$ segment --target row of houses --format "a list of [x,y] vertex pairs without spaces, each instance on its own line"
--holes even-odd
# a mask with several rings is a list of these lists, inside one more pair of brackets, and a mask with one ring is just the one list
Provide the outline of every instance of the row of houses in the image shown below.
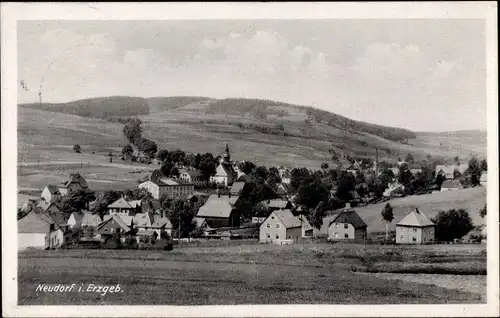
[[[286,244],[297,243],[313,236],[313,228],[305,217],[302,215],[295,216],[289,209],[281,209],[272,212],[262,223],[259,230],[259,242],[264,243]],[[435,224],[422,212],[417,207],[396,224],[396,244],[428,244],[435,241]],[[367,223],[348,205],[342,210],[333,216],[328,224],[327,231],[327,239],[332,242],[339,241],[348,241],[361,242],[367,239]]]

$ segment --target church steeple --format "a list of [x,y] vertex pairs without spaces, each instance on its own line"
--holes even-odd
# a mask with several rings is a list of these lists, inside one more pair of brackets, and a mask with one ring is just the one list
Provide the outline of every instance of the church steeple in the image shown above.
[[223,158],[224,158],[224,162],[226,163],[230,163],[230,154],[228,144],[226,144],[226,147],[225,152]]

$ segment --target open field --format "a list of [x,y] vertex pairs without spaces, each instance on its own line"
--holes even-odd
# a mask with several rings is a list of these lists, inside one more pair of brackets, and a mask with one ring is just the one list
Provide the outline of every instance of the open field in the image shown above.
[[[391,268],[387,264],[406,264],[414,269],[428,267],[443,268],[448,259],[461,269],[486,268],[486,255],[484,246],[470,245],[410,246],[375,246],[348,244],[307,244],[280,246],[247,243],[243,245],[216,247],[177,248],[170,252],[82,250],[40,251],[27,251],[19,254],[19,305],[106,304],[132,305],[137,304],[178,305],[324,303],[338,304],[427,303],[479,303],[485,301],[486,275],[461,276],[439,275],[438,287],[425,276],[414,275],[399,279],[387,279],[380,274],[367,273],[372,267]],[[40,283],[53,284],[97,284],[120,285],[124,292],[102,295],[91,293],[38,293],[34,290]],[[470,285],[476,288],[474,293],[470,287],[457,288],[457,281],[464,286]]]
[[[463,138],[454,135],[428,134],[416,133],[416,139],[411,139],[406,143],[389,140],[369,132],[352,130],[339,126],[315,122],[308,124],[303,122],[307,117],[304,110],[287,109],[288,115],[278,118],[270,114],[266,120],[256,120],[248,115],[242,116],[229,113],[213,113],[209,111],[210,102],[197,102],[185,105],[180,104],[162,111],[138,116],[143,121],[144,135],[157,143],[159,148],[173,149],[178,148],[192,152],[210,152],[216,154],[221,153],[226,142],[230,145],[234,160],[249,160],[259,164],[319,167],[322,162],[328,162],[331,156],[328,151],[333,145],[337,152],[354,153],[359,156],[375,156],[375,147],[380,149],[380,160],[394,160],[411,152],[415,158],[423,158],[428,154],[437,157],[445,156],[450,157],[472,153],[481,156],[486,153],[485,134],[480,132],[475,135]],[[75,155],[72,151],[72,145],[79,143],[83,149],[82,159],[94,150],[106,155],[110,151],[117,154],[126,143],[122,133],[123,125],[105,120],[19,107],[18,112],[18,153],[19,162],[62,160],[71,160]],[[264,133],[259,129],[263,127],[273,128],[278,122],[284,126],[283,134]]]
[[[439,211],[452,209],[463,208],[468,211],[475,225],[479,225],[483,224],[483,220],[479,215],[479,211],[486,203],[486,188],[482,187],[475,187],[456,191],[452,191],[410,196],[401,198],[396,198],[389,201],[372,205],[356,207],[355,210],[368,225],[367,232],[378,232],[385,231],[385,224],[382,220],[381,215],[381,211],[388,202],[393,207],[394,220],[389,226],[390,231],[395,230],[395,224],[401,220],[412,210],[417,207],[422,212],[431,218],[435,216]],[[322,228],[317,232],[326,236],[328,225],[332,218],[332,216],[324,218]]]

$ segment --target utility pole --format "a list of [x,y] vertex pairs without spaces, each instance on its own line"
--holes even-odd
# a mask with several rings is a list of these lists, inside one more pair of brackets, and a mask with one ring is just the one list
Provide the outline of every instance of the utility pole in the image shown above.
[[378,165],[379,161],[378,156],[378,148],[376,148],[376,154],[375,169],[375,176],[378,176],[378,169],[379,169]]

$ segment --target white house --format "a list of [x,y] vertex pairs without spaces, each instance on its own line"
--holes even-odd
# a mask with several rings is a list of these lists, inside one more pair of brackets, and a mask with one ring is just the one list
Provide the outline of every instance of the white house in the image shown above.
[[482,172],[480,179],[480,183],[482,186],[486,186],[487,184],[487,172]]
[[339,214],[334,215],[328,226],[328,241],[344,241],[365,240],[367,237],[367,225],[355,211],[347,204],[346,208],[342,210]]
[[163,195],[170,199],[179,198],[186,198],[192,195],[194,191],[194,184],[192,183],[181,180],[174,180],[170,178],[161,178],[157,179],[151,179],[143,183],[139,184],[139,188],[147,189],[148,193],[149,191],[155,199],[160,199]]
[[189,169],[181,169],[179,172],[179,179],[190,183],[194,183],[203,181],[202,179],[202,175],[200,171],[192,169],[188,170]]
[[58,187],[48,184],[43,190],[41,194],[41,198],[45,201],[51,203],[57,200],[61,197],[61,194],[58,188]]
[[435,238],[435,224],[423,213],[417,209],[415,209],[411,212],[404,218],[396,224],[396,244],[423,244],[430,243],[434,242]]
[[287,209],[288,210],[277,210],[272,212],[260,226],[259,233],[259,241],[262,243],[267,243],[284,244],[301,242],[303,237],[303,226],[304,222],[299,218],[293,215],[291,211]]
[[48,215],[44,213],[35,213],[33,210],[18,221],[18,250],[24,250],[28,248],[44,249],[49,248],[55,248],[61,246],[64,242],[64,233],[59,225]]

